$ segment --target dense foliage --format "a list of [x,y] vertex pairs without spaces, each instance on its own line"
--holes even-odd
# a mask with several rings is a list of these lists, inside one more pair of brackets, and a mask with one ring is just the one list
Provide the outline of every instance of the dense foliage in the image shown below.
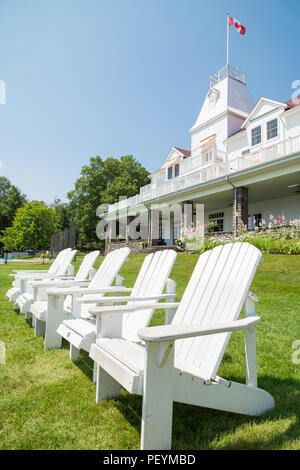
[[81,171],[81,176],[76,180],[74,190],[68,193],[68,197],[70,201],[69,212],[71,225],[75,225],[78,229],[78,246],[87,248],[93,246],[98,246],[100,242],[96,235],[96,227],[99,220],[96,214],[97,207],[102,204],[111,204],[117,202],[120,196],[130,197],[138,193],[140,187],[149,183],[148,172],[134,157],[129,155],[119,158],[108,158],[104,160],[99,156],[90,159],[90,164],[83,167]]
[[10,181],[6,178],[2,176],[0,179],[0,233],[8,227],[12,225],[14,217],[18,208],[22,206],[26,201],[26,197],[16,186],[12,185]]
[[18,251],[31,249],[34,250],[41,250],[50,248],[51,235],[59,230],[59,217],[54,209],[50,208],[39,202],[30,202],[25,204],[17,210],[12,226],[6,228],[3,233],[0,239],[5,250],[13,250]]

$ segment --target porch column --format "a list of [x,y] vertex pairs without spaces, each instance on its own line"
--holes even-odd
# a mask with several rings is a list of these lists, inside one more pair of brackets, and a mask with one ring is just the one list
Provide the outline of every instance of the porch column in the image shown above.
[[159,209],[151,208],[149,208],[149,224],[148,228],[149,232],[149,241],[148,246],[157,246],[159,237],[160,214],[160,213]]
[[127,247],[129,243],[129,226],[130,220],[131,222],[130,216],[126,218],[126,230],[125,234],[126,232],[125,243]]
[[109,253],[110,252],[111,244],[112,225],[112,223],[110,220],[108,223],[106,235],[105,242],[105,254]]
[[237,235],[239,228],[245,225],[248,227],[248,188],[244,187],[238,187],[234,189],[233,219],[233,231],[235,235]]
[[152,246],[152,241],[151,234],[152,230],[151,215],[151,207],[146,208],[148,209],[148,238],[147,242],[148,240],[148,245],[149,247]]
[[181,234],[183,233],[184,229],[189,228],[191,228],[194,221],[193,219],[194,209],[194,202],[190,200],[185,201],[181,202],[182,211],[181,226]]

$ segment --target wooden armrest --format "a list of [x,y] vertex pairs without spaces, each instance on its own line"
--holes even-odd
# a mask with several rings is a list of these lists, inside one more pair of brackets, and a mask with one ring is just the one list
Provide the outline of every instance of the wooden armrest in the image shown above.
[[253,292],[249,291],[247,297],[255,302],[258,302],[259,301],[259,297],[254,294]]
[[43,270],[36,270],[32,269],[34,270],[13,270],[13,273],[16,273],[14,274],[10,274],[10,276],[15,276],[17,274],[21,275],[23,274],[27,275],[26,274],[45,273],[47,273],[48,270],[47,269]]
[[16,278],[19,278],[23,280],[30,280],[34,281],[35,280],[50,279],[57,280],[55,279],[60,279],[73,280],[74,278],[75,277],[67,274],[62,275],[50,274],[46,273],[44,274],[40,273],[34,274],[34,272],[31,276],[31,274],[23,275],[17,275]]
[[78,299],[78,303],[86,303],[84,304],[93,303],[104,303],[119,302],[146,301],[155,300],[166,299],[170,299],[174,297],[174,294],[160,294],[162,295],[153,296],[149,296],[137,297],[133,296],[103,297],[87,299]]
[[47,294],[52,295],[72,295],[77,294],[84,295],[97,294],[111,292],[129,292],[133,289],[129,288],[127,288],[120,286],[112,286],[114,287],[100,288],[96,289],[92,289],[88,287],[84,288],[71,288],[61,289],[57,288],[49,289],[47,290]]
[[232,331],[247,329],[254,325],[260,321],[260,317],[254,316],[235,321],[217,324],[199,325],[195,325],[175,324],[151,327],[144,328],[138,331],[138,335],[142,340],[152,342],[172,341],[180,339],[223,333],[228,332],[234,332]]
[[[89,313],[95,316],[99,315],[112,314],[119,314],[119,313],[123,314],[132,312],[145,310],[152,309],[169,309],[178,307],[179,303],[155,303],[151,304],[146,302],[145,304],[141,303],[142,304],[131,306],[126,306],[128,305],[123,306],[119,305],[119,306],[95,307],[89,309]],[[106,298],[109,300],[109,297]]]
[[89,286],[90,282],[90,281],[86,280],[86,281],[66,280],[62,280],[54,281],[56,280],[45,282],[47,281],[40,280],[42,281],[30,281],[29,283],[32,287],[39,288],[39,287],[43,288],[60,287],[66,287],[71,286],[69,287],[76,286]]

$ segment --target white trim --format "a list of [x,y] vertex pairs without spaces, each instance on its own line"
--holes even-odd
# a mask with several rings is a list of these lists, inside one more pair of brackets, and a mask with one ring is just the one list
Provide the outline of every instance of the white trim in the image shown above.
[[[269,98],[261,97],[260,99],[248,116],[241,127],[242,128],[246,127],[251,120],[252,117],[256,112],[259,106],[262,102],[266,102],[270,103],[274,105],[274,107],[277,107],[285,109],[287,108],[287,104],[285,103],[270,99]],[[260,115],[259,118],[263,116],[265,115]],[[267,114],[269,113],[264,113]]]
[[300,113],[300,105],[298,105],[298,106],[290,108],[291,109],[286,110],[281,113],[280,112],[280,117],[284,118],[286,116],[290,117],[288,116],[295,114]]
[[245,116],[247,116],[247,114],[245,114],[239,111],[238,112],[233,109],[235,108],[228,107],[226,110],[219,114],[208,120],[204,123],[201,124],[196,127],[193,126],[189,131],[190,134],[194,134],[194,133],[199,131],[202,128],[212,123],[221,117],[226,115],[228,114],[245,119]]

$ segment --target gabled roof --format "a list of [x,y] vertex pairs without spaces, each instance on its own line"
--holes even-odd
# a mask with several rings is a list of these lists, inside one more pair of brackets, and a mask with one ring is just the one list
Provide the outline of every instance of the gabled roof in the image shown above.
[[245,128],[245,127],[251,119],[251,118],[256,112],[260,105],[263,101],[268,102],[274,105],[274,107],[279,107],[285,109],[288,107],[287,103],[278,101],[263,97],[262,96],[256,105],[255,105],[253,109],[245,120],[242,126],[242,129]]
[[185,156],[188,156],[192,153],[188,150],[187,150],[177,147],[172,147]]
[[[161,168],[153,172],[150,176],[166,168],[179,162],[181,158],[185,158],[191,155],[190,151],[185,149],[173,146],[168,153]],[[174,151],[178,154],[176,155],[171,156]]]

